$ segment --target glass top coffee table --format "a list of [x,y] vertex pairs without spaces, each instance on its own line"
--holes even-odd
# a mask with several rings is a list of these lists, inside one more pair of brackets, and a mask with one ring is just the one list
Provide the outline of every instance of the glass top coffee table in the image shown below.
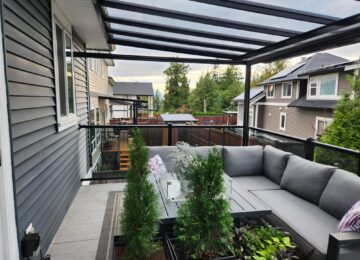
[[[230,191],[224,194],[229,200],[231,213],[234,218],[251,217],[259,217],[267,215],[271,213],[271,209],[249,192],[243,189],[227,175],[224,176],[225,184],[231,183]],[[154,185],[154,187],[159,196],[160,210],[160,220],[162,224],[170,224],[174,223],[177,217],[177,212],[182,203],[186,200],[183,192],[179,191],[180,187],[180,184],[174,184],[179,185],[178,190],[172,194],[167,193],[168,189],[164,185],[164,177],[159,174],[151,173],[148,178],[150,182]],[[170,182],[174,180],[174,176],[170,173],[169,180]]]

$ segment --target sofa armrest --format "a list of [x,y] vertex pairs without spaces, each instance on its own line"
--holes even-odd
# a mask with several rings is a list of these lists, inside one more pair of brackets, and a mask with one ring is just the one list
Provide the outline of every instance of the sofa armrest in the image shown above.
[[345,233],[334,233],[329,235],[327,254],[326,260],[338,260],[341,246],[351,243],[360,244],[360,233],[354,232],[347,232]]

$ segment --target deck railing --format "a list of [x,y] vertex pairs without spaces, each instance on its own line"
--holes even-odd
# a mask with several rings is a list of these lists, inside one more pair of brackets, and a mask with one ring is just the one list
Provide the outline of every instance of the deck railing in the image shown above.
[[[99,139],[102,144],[94,148],[94,140],[90,140],[90,156],[96,154],[93,149],[101,149],[102,160],[97,160],[101,165],[96,168],[104,170],[110,169],[109,163],[115,166],[120,157],[120,153],[128,146],[128,142],[131,142],[131,129],[138,128],[142,130],[146,145],[151,146],[174,145],[180,141],[186,142],[194,146],[211,146],[215,145],[236,146],[242,145],[243,136],[242,131],[242,126],[234,125],[175,125],[169,124],[167,125],[80,125],[80,128],[84,128],[90,131],[96,130],[96,144]],[[279,149],[290,152],[312,161],[335,166],[339,168],[353,172],[360,176],[360,152],[319,142],[311,138],[304,139],[286,135],[258,128],[250,127],[249,140],[249,145],[271,145]]]

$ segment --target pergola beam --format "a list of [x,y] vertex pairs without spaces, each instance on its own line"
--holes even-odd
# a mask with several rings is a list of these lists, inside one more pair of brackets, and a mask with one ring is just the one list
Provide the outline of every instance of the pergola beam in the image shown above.
[[[108,59],[120,60],[139,61],[162,62],[175,62],[184,63],[207,64],[225,64],[244,65],[244,63],[237,61],[222,59],[212,59],[190,58],[168,57],[151,56],[135,55],[128,55],[108,53],[83,52],[74,52],[73,55],[76,58],[85,58]],[[67,53],[67,55],[71,55],[71,53]]]
[[255,32],[286,37],[292,37],[300,33],[300,32],[293,30],[282,29],[274,27],[267,26],[248,23],[242,22],[226,19],[184,12],[165,9],[162,8],[144,5],[117,0],[103,0],[99,2],[99,4],[106,7],[135,12],[156,16],[163,17],[185,21],[204,24],[247,31]]
[[216,49],[233,51],[238,52],[248,52],[256,50],[257,49],[251,48],[240,47],[234,46],[200,41],[190,40],[172,37],[158,35],[145,33],[135,32],[134,31],[114,29],[109,28],[108,27],[107,32],[114,35],[123,36],[133,37],[158,41],[175,43],[194,46],[195,47],[202,47]]
[[108,42],[108,43],[113,44],[138,48],[150,49],[154,50],[174,52],[177,53],[181,53],[193,55],[210,57],[228,59],[234,59],[240,56],[241,55],[235,54],[231,54],[220,52],[204,50],[196,49],[189,47],[181,47],[173,46],[165,44],[158,44],[150,43],[142,41],[134,40],[123,39],[119,40],[118,39],[110,38]]
[[235,9],[245,11],[262,14],[279,17],[320,24],[328,24],[335,21],[339,20],[339,18],[334,17],[315,13],[309,12],[288,8],[272,5],[245,0],[190,0],[192,1],[223,7]]
[[356,36],[360,33],[358,28],[352,29],[355,25],[360,25],[360,14],[354,15],[321,27],[293,37],[255,51],[244,55],[238,59],[253,64],[261,62],[267,62],[279,59],[287,58],[293,56],[298,56],[307,53],[346,45],[359,41]]
[[263,46],[267,46],[273,44],[277,42],[267,40],[251,38],[225,34],[193,29],[184,28],[180,27],[173,26],[147,22],[128,19],[118,17],[104,16],[103,19],[105,22],[134,27],[160,31],[178,34],[182,35],[186,35],[199,37],[219,40],[235,42],[249,44]]

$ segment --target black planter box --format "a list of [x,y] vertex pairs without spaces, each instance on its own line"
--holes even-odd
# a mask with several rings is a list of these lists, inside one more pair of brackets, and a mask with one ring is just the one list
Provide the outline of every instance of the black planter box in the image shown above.
[[[111,259],[115,260],[115,256],[116,250],[115,252],[116,247],[121,247],[126,245],[124,236],[122,235],[115,235],[113,241],[113,258]],[[164,238],[158,234],[158,236],[157,234],[153,240],[155,242],[159,242],[159,241],[163,243],[163,245],[166,255],[167,253],[167,251],[165,243]]]
[[[174,243],[177,239],[173,237],[173,234],[171,233],[165,233],[165,246],[166,254],[169,260],[179,260],[179,259],[175,251],[174,246],[175,243]],[[227,256],[215,258],[214,260],[236,260],[236,256],[232,253],[229,252],[229,255]]]

